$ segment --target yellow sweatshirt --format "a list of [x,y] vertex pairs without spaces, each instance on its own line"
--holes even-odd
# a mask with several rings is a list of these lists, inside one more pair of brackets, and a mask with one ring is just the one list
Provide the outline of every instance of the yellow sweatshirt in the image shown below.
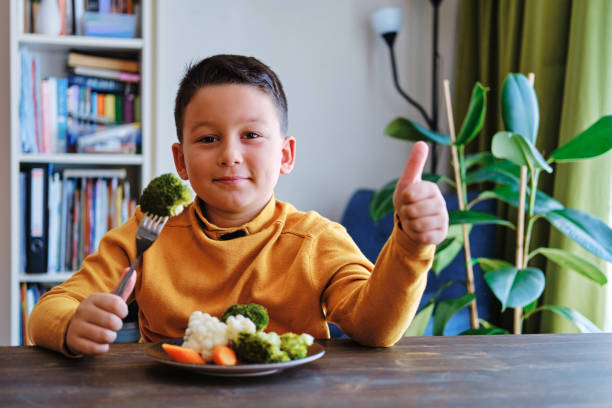
[[[183,336],[191,313],[197,310],[219,317],[231,304],[260,303],[268,309],[270,321],[266,331],[308,333],[317,338],[329,338],[327,322],[333,322],[355,341],[368,346],[390,346],[399,340],[414,316],[426,284],[426,277],[434,255],[434,245],[417,245],[396,226],[381,253],[374,267],[361,252],[342,226],[313,212],[299,212],[291,205],[273,198],[253,220],[238,228],[220,228],[206,221],[196,200],[179,215],[169,220],[154,244],[145,252],[137,272],[137,282],[131,298],[138,302],[141,341],[152,342]],[[80,270],[69,279],[42,296],[28,320],[28,333],[34,343],[66,354],[65,337],[67,326],[80,302],[94,292],[111,292],[116,287],[125,268],[131,264],[136,254],[135,233],[143,214],[138,207],[136,214],[124,225],[107,233],[101,241],[97,252],[85,258]],[[246,231],[244,236],[225,241],[221,236],[241,229]]]

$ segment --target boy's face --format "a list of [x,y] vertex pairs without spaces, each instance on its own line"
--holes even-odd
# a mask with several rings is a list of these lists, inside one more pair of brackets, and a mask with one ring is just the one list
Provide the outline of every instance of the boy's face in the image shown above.
[[207,218],[214,224],[225,227],[242,225],[254,218],[270,199],[280,174],[287,174],[293,169],[295,150],[295,138],[282,136],[277,110],[271,97],[254,86],[234,84],[204,86],[194,96],[185,109],[183,128],[183,142],[174,144],[172,148],[176,169],[181,178],[189,181],[196,194],[205,202]]

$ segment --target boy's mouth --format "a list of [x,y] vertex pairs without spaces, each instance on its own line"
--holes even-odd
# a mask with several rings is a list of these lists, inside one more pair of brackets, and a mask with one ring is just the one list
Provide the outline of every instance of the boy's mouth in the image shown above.
[[246,177],[234,176],[229,176],[225,177],[222,177],[214,178],[213,181],[216,182],[223,184],[229,185],[233,185],[238,184],[243,181],[247,180],[247,178]]

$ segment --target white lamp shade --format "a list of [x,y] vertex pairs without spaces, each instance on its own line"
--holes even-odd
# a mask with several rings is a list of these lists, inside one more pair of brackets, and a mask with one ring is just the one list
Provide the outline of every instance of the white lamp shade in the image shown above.
[[376,11],[371,15],[371,21],[374,28],[377,33],[381,35],[388,33],[397,33],[401,25],[402,19],[402,12],[400,8],[386,7],[388,8],[383,8]]

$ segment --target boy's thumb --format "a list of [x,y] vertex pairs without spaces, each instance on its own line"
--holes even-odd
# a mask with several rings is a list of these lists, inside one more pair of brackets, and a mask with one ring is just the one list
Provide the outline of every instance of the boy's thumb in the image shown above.
[[405,168],[398,182],[398,187],[402,189],[411,184],[421,181],[423,171],[427,158],[429,149],[427,143],[420,141],[414,144]]

